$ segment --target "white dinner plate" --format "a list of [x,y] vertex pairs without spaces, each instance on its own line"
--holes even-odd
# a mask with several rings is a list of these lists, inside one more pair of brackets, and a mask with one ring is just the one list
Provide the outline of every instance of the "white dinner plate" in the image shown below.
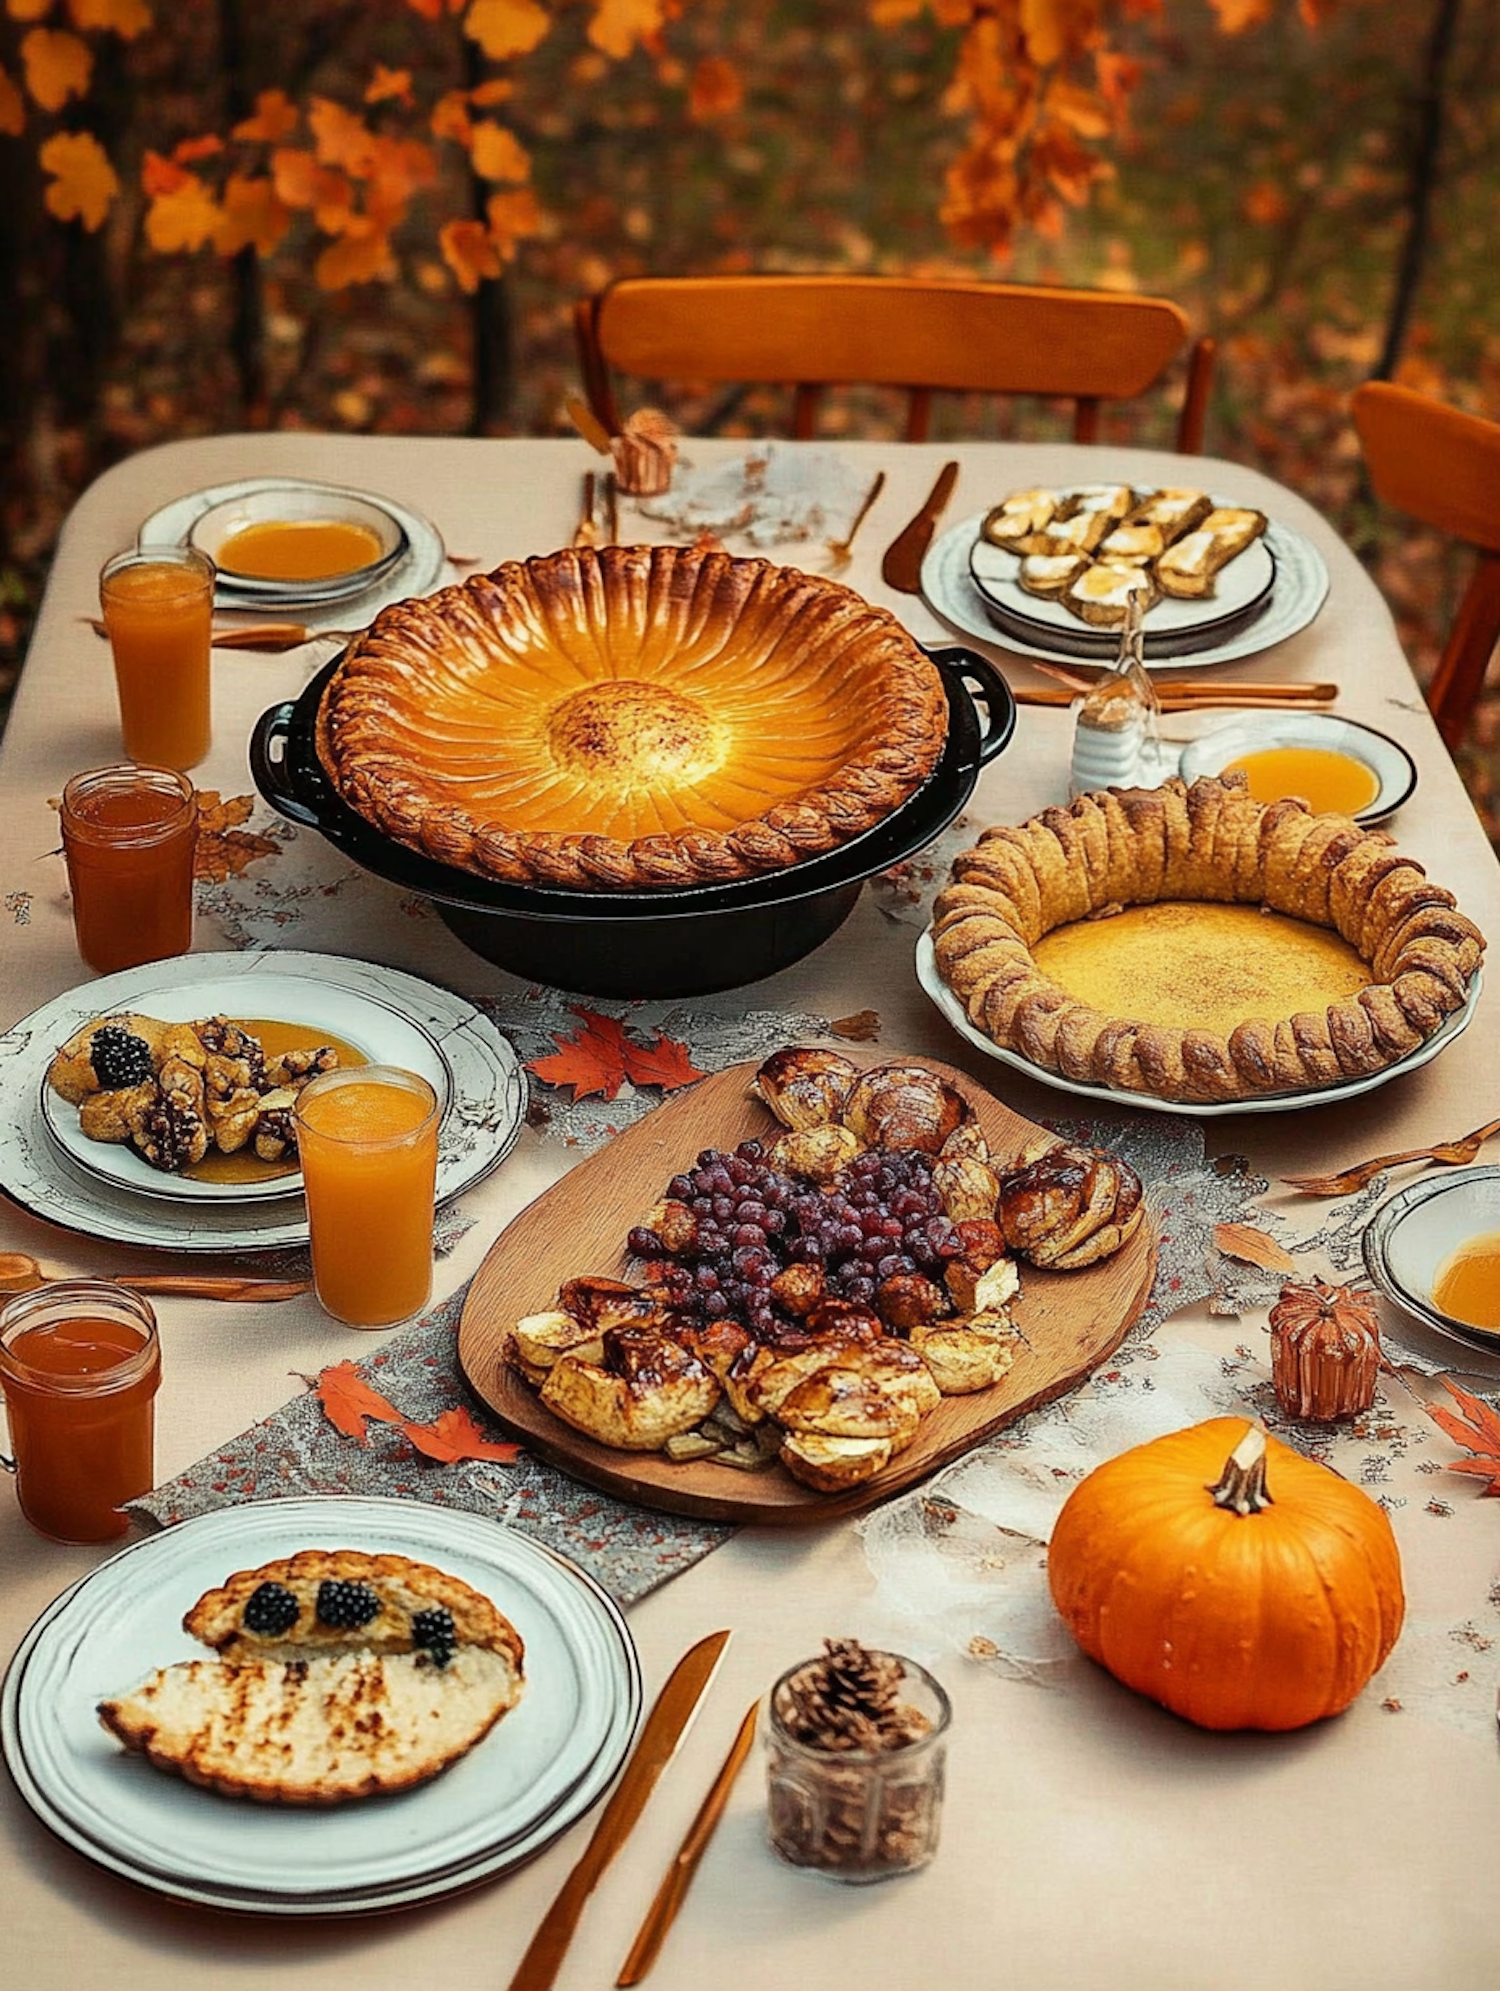
[[959,999],[938,974],[930,927],[918,938],[915,969],[920,986],[957,1032],[984,1054],[1049,1087],[1111,1106],[1127,1105],[1190,1117],[1212,1118],[1299,1110],[1322,1105],[1342,1105],[1426,1065],[1459,1037],[1473,1019],[1480,997],[1483,977],[1476,971],[1466,1001],[1432,1036],[1401,1059],[1379,1071],[1331,1085],[1223,1102],[1187,1102],[1076,1081],[1042,1067],[989,1038],[972,1023]]
[[[1268,526],[1264,540],[1275,562],[1275,583],[1268,606],[1236,635],[1184,656],[1152,657],[1148,639],[1145,658],[1152,670],[1199,669],[1256,655],[1300,632],[1314,620],[1327,596],[1329,583],[1326,565],[1316,547],[1303,535],[1273,520]],[[968,565],[985,513],[975,513],[938,536],[922,561],[921,594],[930,609],[959,632],[1023,656],[1075,666],[1081,659],[1076,651],[1066,651],[1001,630]]]
[[[587,1810],[612,1780],[634,1733],[641,1706],[641,1674],[631,1637],[617,1608],[591,1578],[541,1544],[478,1515],[380,1498],[310,1498],[247,1504],[201,1517],[132,1545],[73,1587],[39,1619],[16,1654],[0,1697],[0,1744],[22,1796],[45,1825],[84,1856],[157,1892],[216,1907],[291,1915],[363,1912],[437,1898],[529,1858]],[[474,1749],[439,1776],[413,1790],[327,1808],[270,1807],[220,1796],[157,1770],[122,1746],[97,1721],[97,1702],[132,1688],[155,1667],[206,1654],[181,1628],[181,1618],[201,1594],[239,1570],[317,1547],[403,1554],[438,1566],[488,1596],[522,1636],[526,1687],[520,1702]]]
[[[321,1017],[328,1029],[361,1047],[384,1045],[431,1079],[447,1102],[439,1139],[437,1201],[444,1203],[471,1187],[507,1156],[525,1122],[525,1075],[510,1044],[474,1005],[438,985],[381,965],[304,952],[190,953],[103,977],[56,997],[0,1035],[0,1190],[35,1214],[66,1229],[131,1245],[201,1253],[269,1250],[307,1243],[308,1225],[301,1195],[208,1200],[160,1194],[161,1177],[140,1163],[157,1193],[143,1196],[141,1184],[100,1176],[93,1155],[85,1166],[50,1132],[44,1102],[46,1072],[57,1049],[91,1020],[116,1011],[197,1015],[281,1016],[287,1003],[297,1004],[287,1021]],[[53,1095],[58,1120],[76,1115]]]
[[[295,608],[298,619],[314,630],[321,624],[337,627],[362,625],[390,604],[430,592],[442,577],[446,556],[441,536],[429,520],[393,499],[372,493],[350,491],[346,494],[377,505],[394,519],[407,537],[406,554],[370,588],[351,594],[337,583],[308,583],[291,594],[278,589],[272,602],[263,591],[239,589],[221,576],[214,600],[220,609],[253,612],[265,620],[283,618]],[[215,506],[268,491],[304,492],[310,488],[342,491],[344,487],[320,486],[307,479],[266,477],[238,480],[188,493],[151,513],[137,531],[140,548],[186,545],[196,520]]]
[[[363,1053],[368,1063],[392,1065],[417,1073],[433,1086],[445,1114],[452,1096],[452,1077],[443,1052],[428,1032],[409,1020],[394,1004],[365,992],[334,986],[321,976],[276,973],[272,967],[253,981],[257,1018],[306,1027],[306,1044],[315,1046],[331,1034]],[[172,1201],[223,1204],[296,1195],[302,1190],[301,1171],[295,1169],[254,1184],[214,1183],[166,1173],[151,1167],[132,1145],[101,1143],[82,1134],[77,1108],[54,1091],[43,1075],[39,1102],[46,1127],[57,1145],[83,1170],[119,1187]],[[215,977],[211,957],[198,957],[208,972],[178,986],[158,991],[131,1007],[166,1022],[186,1022],[223,1014],[234,1020],[249,1020],[243,1009],[247,986],[243,976]]]

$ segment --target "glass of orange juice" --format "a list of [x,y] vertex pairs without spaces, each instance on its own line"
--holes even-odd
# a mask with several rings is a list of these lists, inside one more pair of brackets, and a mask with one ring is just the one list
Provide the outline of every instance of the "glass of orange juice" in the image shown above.
[[124,551],[107,562],[100,575],[100,603],[113,654],[125,753],[133,760],[185,770],[202,762],[210,749],[210,643],[216,569],[212,560],[194,548],[183,546]]
[[105,974],[188,951],[191,947],[197,822],[197,794],[187,778],[171,769],[123,763],[74,775],[64,789],[60,817],[79,954],[91,968]]
[[123,1534],[129,1526],[123,1503],[149,1491],[153,1483],[154,1401],[162,1371],[153,1309],[140,1295],[105,1280],[54,1281],[11,1299],[0,1312],[0,1388],[4,1395],[13,1458],[0,1460],[16,1476],[18,1497],[25,1518],[42,1533],[67,1542],[102,1542]]
[[312,1081],[298,1095],[295,1115],[309,1219],[315,1291],[324,1310],[350,1327],[384,1327],[411,1317],[429,1301],[432,1281],[432,1242],[440,1104],[428,1080],[393,1066],[369,1065],[334,1071]]

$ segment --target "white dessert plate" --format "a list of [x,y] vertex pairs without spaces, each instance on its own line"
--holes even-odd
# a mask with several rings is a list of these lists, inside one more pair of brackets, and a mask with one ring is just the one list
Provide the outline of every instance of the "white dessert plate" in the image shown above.
[[1477,1236],[1500,1232],[1500,1165],[1460,1168],[1408,1185],[1381,1204],[1361,1237],[1366,1273],[1387,1299],[1437,1332],[1493,1354],[1500,1348],[1500,1334],[1457,1319],[1438,1308],[1433,1295],[1438,1273],[1455,1250]]
[[[1273,520],[1267,528],[1264,543],[1275,563],[1275,583],[1265,608],[1237,633],[1181,656],[1153,656],[1147,619],[1146,662],[1154,670],[1199,669],[1256,655],[1300,632],[1314,620],[1327,596],[1329,582],[1326,566],[1316,547],[1303,535]],[[1058,647],[1055,638],[1035,639],[999,627],[992,605],[978,587],[968,565],[985,514],[975,513],[937,536],[922,563],[921,595],[933,612],[959,632],[1020,656],[1067,664],[1080,662],[1081,651]]]
[[[142,1193],[139,1183],[107,1179],[74,1158],[49,1129],[43,1105],[46,1072],[57,1049],[91,1020],[113,1012],[166,1013],[162,1005],[177,1000],[188,1017],[216,1013],[200,1001],[211,990],[219,1013],[247,1018],[281,1013],[264,1007],[265,992],[299,1002],[291,1021],[313,1016],[357,1046],[386,1044],[422,1061],[418,1069],[445,1082],[447,1107],[439,1138],[437,1197],[440,1204],[460,1195],[501,1162],[519,1137],[526,1107],[526,1078],[512,1046],[477,1008],[448,989],[381,965],[304,952],[190,953],[97,979],[54,999],[0,1034],[0,1191],[48,1223],[122,1244],[196,1253],[253,1252],[306,1244],[309,1231],[301,1195],[215,1200]],[[340,1030],[331,1018],[334,1007],[350,1027]]]
[[[56,1600],[23,1641],[0,1693],[0,1744],[21,1795],[44,1825],[85,1857],[156,1892],[209,1906],[280,1915],[346,1914],[435,1899],[528,1859],[592,1806],[618,1770],[640,1715],[641,1681],[633,1640],[616,1606],[590,1577],[539,1543],[480,1516],[399,1500],[339,1497],[251,1503],[188,1521],[127,1548]],[[223,1797],[156,1770],[102,1729],[97,1702],[131,1688],[156,1667],[207,1655],[181,1628],[181,1618],[201,1594],[236,1571],[316,1547],[402,1554],[436,1565],[488,1596],[521,1633],[527,1686],[520,1702],[475,1748],[439,1776],[407,1792],[325,1808],[267,1806]]]
[[[262,488],[227,499],[199,514],[188,529],[188,543],[215,561],[224,587],[273,603],[309,597],[331,601],[366,592],[397,564],[409,545],[404,528],[384,501],[331,486],[307,484],[287,489]],[[310,521],[332,521],[357,527],[374,537],[376,555],[356,568],[298,581],[248,573],[225,564],[224,554],[235,535],[248,528],[269,523],[301,524]]]
[[1016,1052],[998,1044],[974,1026],[958,998],[938,974],[930,927],[918,938],[915,969],[920,986],[957,1032],[984,1054],[1049,1087],[1116,1107],[1123,1105],[1198,1118],[1213,1118],[1292,1111],[1323,1105],[1341,1105],[1421,1068],[1441,1053],[1468,1027],[1477,1009],[1482,986],[1482,975],[1475,973],[1465,1005],[1446,1019],[1438,1031],[1406,1056],[1378,1072],[1319,1088],[1310,1088],[1226,1102],[1186,1102],[1075,1081],[1036,1065]]
[[1393,739],[1361,723],[1330,713],[1267,712],[1213,726],[1182,748],[1178,765],[1184,781],[1217,774],[1244,755],[1284,747],[1316,748],[1339,753],[1361,762],[1379,784],[1375,798],[1353,818],[1366,827],[1385,820],[1410,798],[1418,783],[1417,767],[1409,753]]
[[[331,1035],[361,1051],[368,1063],[393,1065],[419,1074],[433,1085],[445,1114],[452,1097],[452,1074],[438,1043],[389,1001],[365,991],[333,986],[320,976],[275,973],[276,954],[269,969],[254,979],[255,1017],[305,1027],[305,1043],[314,1047]],[[102,1143],[83,1135],[77,1109],[54,1090],[43,1075],[39,1105],[48,1131],[60,1149],[85,1172],[140,1194],[175,1201],[226,1204],[301,1194],[300,1169],[250,1184],[204,1181],[156,1170],[131,1145]],[[184,1022],[220,1015],[246,1022],[247,983],[242,975],[215,977],[212,956],[199,958],[202,976],[156,994],[131,1007],[166,1022]]]
[[[272,604],[262,592],[237,585],[222,575],[215,593],[216,607],[250,612],[264,619],[298,610],[298,618],[315,631],[320,623],[335,627],[351,626],[353,620],[366,622],[389,604],[430,592],[443,576],[446,557],[442,536],[426,518],[392,498],[353,490],[343,494],[376,505],[394,519],[408,541],[403,555],[370,586],[355,594],[327,595],[325,583],[301,583],[295,594],[279,593]],[[197,521],[215,507],[265,494],[342,491],[344,487],[322,486],[305,479],[264,477],[206,487],[173,500],[149,516],[137,530],[140,548],[187,545]]]

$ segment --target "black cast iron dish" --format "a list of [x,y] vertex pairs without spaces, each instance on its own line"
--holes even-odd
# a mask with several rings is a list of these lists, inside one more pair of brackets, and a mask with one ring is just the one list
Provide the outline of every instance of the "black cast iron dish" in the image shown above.
[[[968,801],[981,768],[1005,749],[1015,729],[1016,706],[1004,678],[986,658],[963,647],[929,652],[942,673],[949,706],[949,738],[929,780],[882,822],[835,851],[757,878],[677,890],[609,893],[504,884],[438,863],[390,839],[347,806],[328,780],[315,753],[316,714],[337,658],[315,676],[298,699],[273,706],[258,719],[250,740],[250,770],[263,798],[289,820],[317,832],[372,875],[429,899],[454,934],[477,954],[520,976],[577,993],[622,997],[675,997],[711,992],[758,980],[802,958],[834,933],[852,911],[866,879],[918,852],[954,820]],[[982,727],[974,697],[986,708]]]

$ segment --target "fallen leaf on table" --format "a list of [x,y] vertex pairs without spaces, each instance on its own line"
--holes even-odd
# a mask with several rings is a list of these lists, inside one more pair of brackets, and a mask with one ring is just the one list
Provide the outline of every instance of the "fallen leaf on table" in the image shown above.
[[274,840],[239,828],[248,820],[254,805],[254,796],[244,795],[223,800],[217,791],[201,790],[198,797],[198,835],[194,874],[199,881],[221,883],[243,872],[255,860],[280,854],[281,845]]
[[489,1441],[467,1408],[456,1405],[425,1426],[403,1421],[402,1429],[415,1448],[425,1456],[441,1463],[451,1463],[461,1460],[490,1460],[506,1463],[514,1462],[521,1449],[515,1442]]
[[877,1039],[881,1028],[879,1013],[872,1009],[866,1009],[843,1018],[833,1020],[828,1027],[834,1036],[849,1041],[868,1042]]
[[597,1094],[612,1102],[623,1083],[658,1086],[664,1091],[675,1090],[707,1075],[693,1067],[686,1046],[658,1030],[652,1043],[643,1044],[629,1036],[622,1021],[576,1005],[574,1009],[584,1026],[570,1038],[552,1034],[558,1052],[529,1061],[528,1068],[546,1085],[573,1087],[574,1103]]
[[21,1253],[0,1253],[0,1294],[18,1294],[36,1289],[47,1282],[37,1260],[29,1255]]
[[1458,1406],[1458,1415],[1438,1405],[1424,1405],[1428,1413],[1453,1442],[1473,1456],[1447,1463],[1446,1470],[1473,1475],[1486,1480],[1484,1494],[1500,1494],[1500,1414],[1483,1400],[1464,1391],[1446,1376],[1441,1379]]
[[1214,1226],[1214,1241],[1221,1254],[1275,1273],[1296,1271],[1294,1259],[1283,1247],[1266,1233],[1252,1226],[1225,1222]]
[[362,1445],[367,1445],[366,1419],[405,1425],[402,1414],[363,1379],[352,1361],[346,1360],[321,1371],[313,1385],[327,1419],[344,1435],[354,1438]]

